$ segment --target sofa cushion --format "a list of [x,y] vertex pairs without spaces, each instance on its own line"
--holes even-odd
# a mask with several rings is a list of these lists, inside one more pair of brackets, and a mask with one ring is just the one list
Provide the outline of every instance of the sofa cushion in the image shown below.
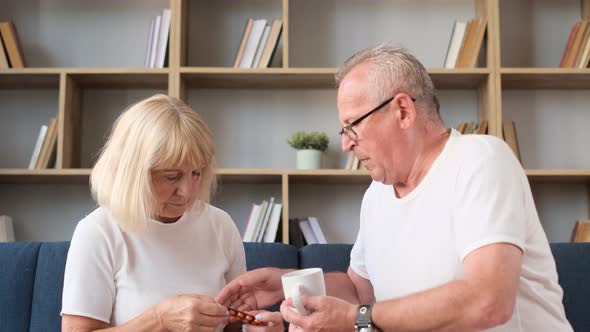
[[297,249],[293,246],[280,243],[264,243],[246,242],[244,245],[246,256],[247,269],[248,271],[259,268],[266,267],[290,268],[297,269],[298,267],[298,254]]
[[590,315],[588,315],[588,308],[590,308],[590,243],[551,243],[552,252],[555,259],[559,278],[559,282],[564,292],[563,302],[565,309],[566,315],[572,326],[575,331],[590,331]]
[[302,247],[299,252],[299,263],[301,269],[315,267],[320,267],[326,272],[338,271],[342,272],[346,272],[350,263],[350,253],[353,246],[349,244],[313,244]]
[[30,328],[29,332],[56,331],[61,331],[61,318],[60,314],[62,303],[62,294],[64,274],[66,260],[69,247],[69,242],[43,242],[40,248],[37,263],[37,272],[35,277],[33,298],[31,309]]
[[19,242],[17,243],[0,243],[0,331],[26,331],[29,329],[30,316],[30,311],[33,293],[33,287],[40,243],[33,243]]

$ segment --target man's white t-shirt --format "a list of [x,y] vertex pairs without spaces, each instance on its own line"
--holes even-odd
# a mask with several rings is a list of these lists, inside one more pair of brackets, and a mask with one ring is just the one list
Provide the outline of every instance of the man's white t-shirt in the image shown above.
[[188,211],[175,223],[167,224],[148,219],[146,231],[140,234],[124,233],[106,208],[98,208],[77,224],[68,254],[64,279],[62,314],[85,316],[109,323],[113,326],[120,325],[136,317],[148,308],[176,294],[202,294],[214,297],[231,280],[246,271],[245,254],[240,234],[230,216],[220,209],[204,204],[204,208]]
[[487,135],[462,135],[453,129],[449,140],[421,183],[409,195],[397,199],[392,185],[373,182],[366,192],[362,202],[359,232],[351,254],[351,268],[359,275],[369,280],[372,284],[377,301],[397,298],[433,288],[463,277],[463,261],[469,253],[486,245],[500,242],[513,244],[523,251],[523,262],[515,309],[510,322],[489,331],[573,331],[565,316],[562,301],[563,292],[558,283],[555,263],[544,231],[540,223],[526,175],[513,153],[501,139]]

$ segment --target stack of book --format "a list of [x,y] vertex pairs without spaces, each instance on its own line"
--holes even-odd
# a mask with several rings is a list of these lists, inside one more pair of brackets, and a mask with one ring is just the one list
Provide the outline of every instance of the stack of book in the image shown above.
[[477,123],[470,121],[464,121],[460,122],[456,129],[456,130],[462,134],[487,134],[488,126],[488,121],[486,120],[482,120]]
[[14,229],[11,217],[6,215],[0,215],[0,242],[14,242],[15,240],[15,236]]
[[171,16],[171,12],[169,8],[163,9],[162,14],[153,17],[150,23],[149,32],[145,61],[145,68],[164,68],[167,58],[167,52],[169,45],[169,37]]
[[16,28],[13,22],[9,21],[5,22],[0,22],[0,69],[19,68],[25,68],[25,63],[23,54]]
[[483,42],[487,26],[487,19],[472,19],[468,21],[457,21],[455,22],[446,55],[444,67],[449,69],[456,68],[472,68],[476,67],[480,52]]
[[344,169],[349,170],[354,170],[365,169],[360,160],[356,157],[352,151],[351,150],[348,154],[346,164],[344,168]]
[[251,210],[250,215],[247,221],[243,237],[243,242],[275,242],[281,218],[282,204],[275,202],[275,198],[271,197],[268,201],[264,200],[259,204],[253,204]]
[[573,229],[571,238],[571,242],[590,242],[590,221],[576,221],[576,222]]
[[590,64],[590,20],[580,20],[574,24],[570,32],[570,34],[565,46],[564,51],[560,63],[560,68],[575,68],[582,69],[588,67]]
[[28,169],[42,169],[51,167],[54,163],[55,158],[58,134],[58,123],[57,118],[54,117],[50,119],[49,124],[41,126],[33,152],[30,161]]
[[275,54],[280,36],[282,31],[282,20],[274,19],[272,26],[268,25],[266,19],[254,19],[250,18],[247,22],[235,59],[234,64],[234,68],[265,68],[269,67],[274,54]]

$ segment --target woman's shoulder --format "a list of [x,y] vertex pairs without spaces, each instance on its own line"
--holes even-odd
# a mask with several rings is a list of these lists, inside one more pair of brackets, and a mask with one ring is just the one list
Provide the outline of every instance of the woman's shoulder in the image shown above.
[[107,237],[112,237],[115,233],[120,232],[119,226],[118,225],[108,211],[108,210],[102,207],[98,207],[78,222],[74,232],[74,236],[81,236],[85,238],[95,238],[96,236]]

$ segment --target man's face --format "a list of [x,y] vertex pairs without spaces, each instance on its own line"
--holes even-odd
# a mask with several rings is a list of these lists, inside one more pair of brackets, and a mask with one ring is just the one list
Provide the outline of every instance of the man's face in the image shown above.
[[[347,134],[342,134],[342,150],[347,151],[353,151],[362,164],[369,172],[373,180],[385,183],[393,183],[393,164],[395,152],[392,148],[392,142],[395,141],[396,131],[394,127],[395,121],[395,109],[392,103],[387,103],[380,110],[373,113],[351,128],[356,134],[356,140],[351,139]],[[367,65],[361,64],[348,73],[340,85],[337,99],[339,118],[342,126],[347,126],[379,105],[370,99]]]

